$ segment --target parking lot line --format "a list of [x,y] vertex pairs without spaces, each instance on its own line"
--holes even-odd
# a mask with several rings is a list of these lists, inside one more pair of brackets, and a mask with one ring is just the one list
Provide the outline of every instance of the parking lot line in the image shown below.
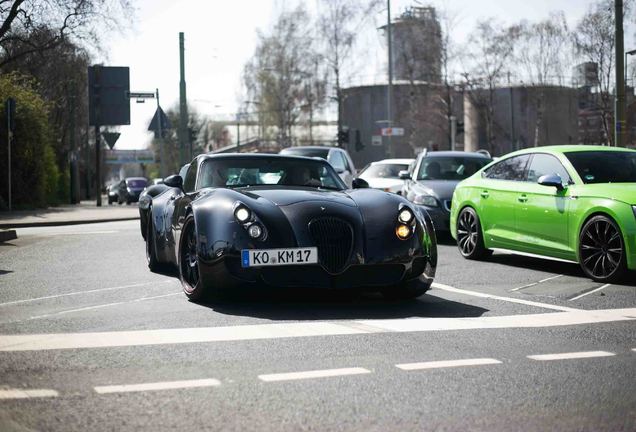
[[602,290],[611,285],[612,284],[606,284],[599,287],[597,288],[579,295],[570,299],[569,300],[569,301],[573,301],[581,298],[594,293]]
[[488,294],[480,292],[455,288],[447,285],[436,283],[432,283],[433,288],[456,293],[478,297],[504,301],[514,303],[554,310],[570,312],[581,310],[579,309],[538,302],[515,298],[505,297]]
[[558,275],[554,276],[543,279],[537,282],[532,283],[519,287],[509,290],[510,292],[514,292],[527,288],[532,287],[545,282],[564,276],[561,274]]
[[19,304],[23,303],[32,302],[70,296],[80,295],[93,293],[114,290],[139,287],[156,284],[163,284],[173,282],[173,280],[163,280],[165,281],[148,282],[104,288],[83,291],[79,291],[54,295],[40,297],[6,302],[4,303],[0,303],[0,307],[3,306]]
[[217,387],[221,385],[220,381],[216,379],[199,379],[195,380],[190,380],[174,381],[121,385],[99,386],[94,387],[95,392],[100,394],[121,393],[133,392],[154,391],[173,389],[180,389],[204,387]]
[[272,382],[294,380],[321,378],[343,376],[351,375],[368,374],[372,372],[367,369],[359,367],[354,367],[352,368],[345,368],[307,371],[284,373],[266,374],[258,375],[259,379],[265,382]]
[[460,367],[484,365],[502,364],[502,362],[496,359],[488,358],[476,358],[472,359],[449,360],[441,361],[434,361],[400,364],[396,364],[396,367],[405,371],[430,369],[445,368]]
[[58,392],[54,390],[46,389],[0,389],[0,400],[11,399],[26,399],[48,397],[54,397],[58,396]]
[[579,359],[600,357],[604,357],[615,356],[615,354],[610,352],[602,351],[588,351],[584,352],[580,352],[562,353],[552,354],[530,355],[526,357],[533,360],[542,361],[562,360],[575,359]]

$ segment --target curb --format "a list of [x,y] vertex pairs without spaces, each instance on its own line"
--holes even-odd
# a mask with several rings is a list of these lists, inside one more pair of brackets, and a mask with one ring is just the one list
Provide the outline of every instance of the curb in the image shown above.
[[17,234],[15,230],[0,230],[0,243],[8,241],[17,239]]
[[30,222],[14,223],[10,223],[0,224],[0,229],[39,227],[61,226],[87,224],[111,222],[124,221],[137,220],[141,219],[139,215],[134,217],[118,218],[92,219],[90,220],[77,220],[55,221]]

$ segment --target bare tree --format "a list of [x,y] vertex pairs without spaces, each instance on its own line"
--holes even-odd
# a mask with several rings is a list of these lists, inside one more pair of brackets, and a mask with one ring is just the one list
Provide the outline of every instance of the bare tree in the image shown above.
[[516,46],[515,59],[521,74],[524,80],[537,87],[536,91],[532,92],[532,101],[536,110],[534,141],[534,146],[542,145],[540,132],[543,125],[543,120],[545,109],[545,86],[555,84],[566,85],[566,75],[569,71],[568,66],[572,64],[572,50],[571,35],[563,12],[553,12],[547,19],[534,23],[522,22],[520,26],[519,39]]
[[[100,32],[108,28],[118,27],[121,23],[132,15],[132,0],[0,0],[0,68],[23,57],[52,49],[69,39],[77,43],[81,42],[91,44],[93,48],[98,48]],[[43,38],[44,33],[48,36]]]
[[488,149],[491,153],[496,154],[495,139],[499,126],[495,124],[494,97],[496,88],[501,83],[505,76],[510,62],[513,58],[515,44],[519,37],[520,29],[518,25],[507,27],[491,19],[478,22],[476,28],[471,34],[466,48],[465,85],[469,90],[468,95],[485,121],[486,131],[486,138]]
[[343,70],[350,59],[351,52],[355,44],[357,35],[360,29],[372,13],[376,11],[382,0],[319,0],[319,8],[318,27],[324,46],[324,57],[333,76],[333,94],[331,98],[337,104],[338,118],[338,130],[342,130],[341,112],[342,100],[342,84]]
[[319,93],[314,91],[321,85],[315,82],[321,80],[314,73],[318,55],[311,38],[307,31],[311,24],[308,13],[300,6],[292,11],[283,13],[279,16],[271,34],[258,33],[259,42],[252,59],[244,68],[244,81],[250,100],[256,103],[259,108],[259,121],[267,125],[271,124],[276,125],[276,140],[280,146],[287,147],[292,144],[293,128],[301,119],[310,97],[312,115],[320,106]]

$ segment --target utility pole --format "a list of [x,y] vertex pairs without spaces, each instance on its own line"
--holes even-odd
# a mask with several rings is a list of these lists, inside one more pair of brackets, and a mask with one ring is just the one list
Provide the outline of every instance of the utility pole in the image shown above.
[[[390,0],[387,0],[387,31],[388,53],[388,74],[387,97],[387,127],[392,128],[392,87],[393,83],[392,56],[392,32]],[[388,143],[389,157],[393,157],[392,146],[392,138],[390,133],[388,136]]]
[[623,146],[623,141],[626,123],[625,88],[624,63],[625,56],[624,53],[623,13],[623,0],[615,0],[615,59],[616,63],[615,68],[616,95],[615,104],[615,146]]
[[94,82],[95,106],[95,140],[96,162],[96,189],[95,187],[96,195],[96,207],[102,207],[101,192],[101,180],[102,176],[101,169],[101,137],[100,133],[101,113],[101,102],[100,98],[101,84],[100,86],[101,78],[101,67],[97,64],[94,68]]
[[12,143],[15,123],[16,101],[12,98],[6,99],[6,106],[7,132],[7,169],[8,181],[7,185],[8,193],[8,207],[9,211],[12,211],[12,181],[11,158],[11,145]]
[[163,133],[162,118],[159,97],[159,91],[157,87],[156,89],[157,113],[157,130],[160,149],[160,174],[161,178],[165,178],[165,155],[163,137]]
[[184,33],[180,31],[179,36],[180,73],[180,112],[178,133],[179,137],[180,155],[180,164],[181,166],[192,159],[192,143],[189,142],[188,125],[188,112],[186,91],[185,72],[184,49]]
[[517,149],[516,139],[515,132],[514,107],[514,94],[513,89],[511,83],[511,75],[509,70],[508,73],[508,77],[509,93],[510,115],[511,140],[511,147],[512,151],[516,151]]
[[236,116],[236,122],[237,133],[236,148],[236,152],[239,153],[240,151],[240,113],[237,113]]

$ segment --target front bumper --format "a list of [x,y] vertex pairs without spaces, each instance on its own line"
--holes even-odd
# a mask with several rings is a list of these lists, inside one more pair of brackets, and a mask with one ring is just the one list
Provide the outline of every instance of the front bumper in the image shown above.
[[443,208],[437,207],[429,207],[420,205],[419,207],[425,210],[429,215],[433,223],[434,228],[436,232],[450,232],[450,212]]

